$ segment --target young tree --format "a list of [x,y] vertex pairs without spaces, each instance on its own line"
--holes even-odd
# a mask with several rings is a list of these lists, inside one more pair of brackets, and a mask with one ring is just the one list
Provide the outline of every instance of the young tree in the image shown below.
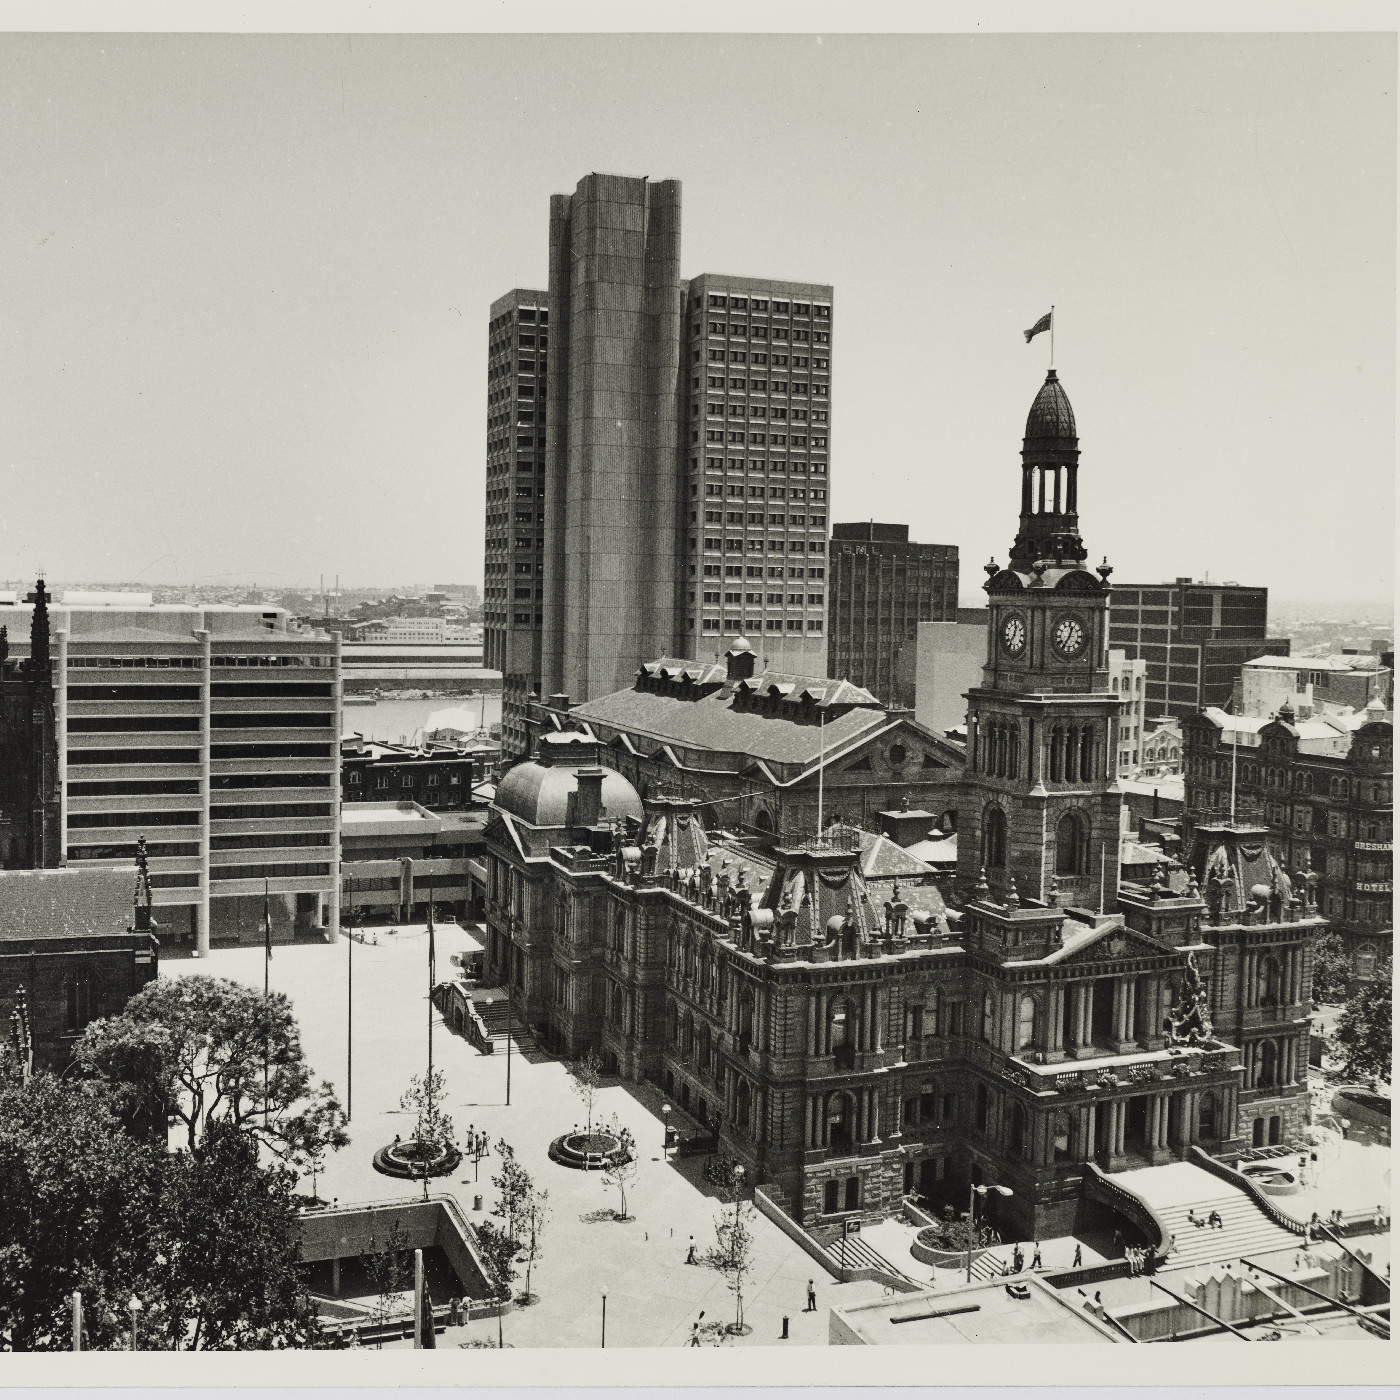
[[1312,996],[1315,1004],[1340,1002],[1346,998],[1349,987],[1351,968],[1344,941],[1338,934],[1329,931],[1313,945],[1315,955],[1312,982]]
[[602,1060],[591,1048],[570,1063],[569,1069],[572,1079],[572,1087],[581,1100],[585,1111],[588,1134],[591,1138],[593,1116],[601,1085]]
[[372,1314],[373,1322],[382,1325],[404,1308],[403,1292],[411,1285],[404,1229],[401,1221],[396,1219],[382,1243],[371,1234],[367,1259],[367,1269],[376,1295]]
[[531,1290],[533,1264],[539,1252],[545,1228],[550,1215],[549,1192],[535,1187],[532,1183],[521,1204],[518,1214],[521,1238],[521,1244],[526,1266],[525,1291],[521,1301],[527,1304],[535,1300]]
[[610,1160],[604,1178],[605,1184],[619,1189],[620,1199],[619,1209],[615,1214],[615,1218],[622,1222],[628,1220],[627,1191],[637,1178],[639,1171],[634,1135],[626,1127],[618,1127],[614,1118],[611,1128],[614,1136],[618,1139],[619,1147]]
[[492,1214],[505,1219],[507,1237],[516,1245],[519,1239],[518,1224],[523,1204],[533,1189],[533,1181],[529,1173],[519,1162],[512,1147],[502,1139],[495,1146],[501,1164],[498,1172],[491,1180],[500,1197]]
[[721,1210],[715,1217],[716,1246],[708,1253],[707,1262],[721,1272],[730,1291],[735,1295],[736,1305],[735,1320],[729,1330],[738,1335],[744,1334],[743,1289],[753,1266],[754,1237],[751,1224],[753,1209],[751,1203],[736,1198],[733,1207]]
[[210,1124],[223,1121],[254,1137],[283,1163],[304,1170],[317,1150],[337,1149],[348,1142],[343,1111],[329,1082],[314,1086],[289,999],[280,992],[265,996],[229,979],[206,976],[173,979],[158,978],[129,1001],[120,1016],[91,1023],[75,1050],[83,1069],[109,1084],[122,1112],[130,1117],[161,1120],[169,1112],[183,1125],[187,1148],[197,1150]]
[[455,1126],[452,1119],[443,1109],[443,1102],[446,1096],[446,1076],[441,1070],[434,1070],[429,1076],[412,1076],[409,1089],[401,1097],[401,1107],[416,1112],[416,1118],[413,1136],[418,1142],[431,1145],[442,1151],[449,1151],[455,1148]]
[[1347,1004],[1338,1022],[1329,1046],[1333,1053],[1344,1061],[1344,1074],[1352,1077],[1390,1079],[1392,1064],[1392,961],[1386,957],[1377,964],[1374,975]]
[[[511,1298],[513,1282],[516,1274],[515,1263],[517,1244],[507,1233],[487,1220],[475,1229],[478,1247],[489,1274],[488,1280],[494,1297],[502,1304]],[[502,1312],[498,1306],[498,1346],[503,1346],[500,1317]]]

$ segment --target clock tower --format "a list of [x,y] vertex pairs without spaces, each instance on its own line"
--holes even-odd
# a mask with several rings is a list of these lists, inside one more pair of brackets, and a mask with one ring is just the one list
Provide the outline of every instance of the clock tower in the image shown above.
[[1020,901],[1045,901],[1055,888],[1059,905],[1112,910],[1117,900],[1121,798],[1114,773],[1120,700],[1111,688],[1107,665],[1108,563],[1089,571],[1077,520],[1079,451],[1074,412],[1053,368],[1030,406],[1023,444],[1019,527],[1006,567],[988,562],[989,627],[982,684],[968,692],[968,748],[959,825],[958,882],[962,896],[971,897],[984,872],[993,897],[1004,901],[1013,880]]

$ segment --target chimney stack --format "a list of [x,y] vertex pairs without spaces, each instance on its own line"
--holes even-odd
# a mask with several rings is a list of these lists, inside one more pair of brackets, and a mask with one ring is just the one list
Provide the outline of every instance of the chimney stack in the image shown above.
[[577,770],[577,795],[575,807],[575,826],[581,829],[588,829],[597,826],[602,816],[602,788],[605,772],[600,766]]

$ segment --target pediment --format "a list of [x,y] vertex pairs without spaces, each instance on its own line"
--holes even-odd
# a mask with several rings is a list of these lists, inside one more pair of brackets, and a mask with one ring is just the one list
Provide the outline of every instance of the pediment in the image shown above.
[[1052,957],[1059,964],[1088,964],[1112,961],[1154,960],[1176,951],[1172,946],[1120,924],[1109,924],[1099,929],[1075,936]]

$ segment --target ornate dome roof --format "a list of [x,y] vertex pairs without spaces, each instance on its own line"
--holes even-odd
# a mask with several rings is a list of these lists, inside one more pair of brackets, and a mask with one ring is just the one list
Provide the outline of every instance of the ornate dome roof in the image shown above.
[[[494,806],[538,827],[566,827],[571,822],[578,783],[577,768],[526,761],[512,767],[498,785]],[[631,817],[640,822],[643,818],[642,803],[631,783],[615,770],[605,768],[601,791],[601,820]]]
[[1028,443],[1032,441],[1044,442],[1048,440],[1072,446],[1078,442],[1074,412],[1055,370],[1051,368],[1029,411],[1024,436]]

